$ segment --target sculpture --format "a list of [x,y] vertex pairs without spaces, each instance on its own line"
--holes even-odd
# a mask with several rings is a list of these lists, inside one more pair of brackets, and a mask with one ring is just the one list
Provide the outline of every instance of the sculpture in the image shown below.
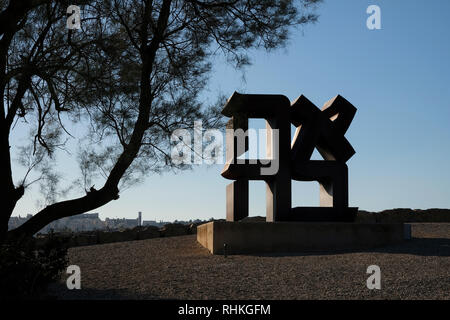
[[[287,97],[280,95],[263,95],[241,94],[235,92],[228,100],[222,111],[223,115],[231,118],[227,124],[226,149],[226,163],[221,176],[234,181],[227,186],[227,221],[238,221],[248,216],[248,202],[249,180],[262,180],[266,182],[266,222],[283,221],[353,221],[356,216],[357,208],[348,207],[348,169],[346,163],[355,152],[351,145],[344,136],[351,123],[357,109],[349,102],[339,95],[327,102],[321,110],[302,95],[291,104]],[[248,150],[248,135],[240,139],[236,132],[247,132],[249,118],[262,118],[266,120],[267,134],[267,154],[270,160],[265,162],[254,159],[237,159]],[[302,181],[318,181],[320,186],[320,207],[301,207],[291,208],[291,179]],[[325,160],[310,160],[315,147]],[[291,124],[297,128],[291,145]]]

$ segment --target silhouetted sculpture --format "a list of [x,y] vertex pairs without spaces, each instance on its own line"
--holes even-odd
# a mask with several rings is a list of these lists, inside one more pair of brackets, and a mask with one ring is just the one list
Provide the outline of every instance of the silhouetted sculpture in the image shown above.
[[[238,221],[248,216],[248,202],[249,180],[264,180],[267,186],[266,197],[266,218],[267,222],[280,221],[353,221],[358,208],[348,208],[348,177],[346,161],[352,157],[355,151],[344,136],[356,112],[356,108],[345,99],[339,95],[327,102],[321,110],[302,95],[292,103],[283,95],[262,95],[240,94],[236,92],[230,97],[222,111],[223,115],[231,118],[227,125],[227,129],[226,144],[226,163],[221,176],[235,181],[227,186],[227,221]],[[248,149],[248,136],[244,134],[248,129],[248,118],[262,118],[266,120],[267,134],[267,155],[270,160],[239,159]],[[301,207],[291,208],[291,179],[302,181],[318,181],[320,186],[320,207]],[[310,160],[315,147],[325,160]],[[297,128],[291,146],[291,123]]]

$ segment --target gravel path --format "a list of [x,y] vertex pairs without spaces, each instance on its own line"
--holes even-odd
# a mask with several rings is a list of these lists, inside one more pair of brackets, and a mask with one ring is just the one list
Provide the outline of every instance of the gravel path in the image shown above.
[[[401,244],[363,252],[283,255],[258,255],[214,256],[196,242],[196,236],[184,236],[71,248],[69,252],[70,264],[80,265],[82,290],[66,290],[65,282],[52,286],[50,293],[61,299],[333,299],[450,299],[450,223],[412,224],[413,240]],[[373,264],[380,266],[382,275],[382,290],[370,290],[366,288],[367,267]]]

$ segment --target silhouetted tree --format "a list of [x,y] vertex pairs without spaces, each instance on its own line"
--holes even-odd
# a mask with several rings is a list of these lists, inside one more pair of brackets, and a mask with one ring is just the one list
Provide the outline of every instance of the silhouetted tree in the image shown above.
[[[6,234],[8,221],[17,203],[21,199],[30,183],[28,173],[22,181],[14,183],[11,163],[10,138],[15,122],[31,127],[30,145],[22,147],[18,152],[20,163],[28,168],[28,172],[39,171],[38,181],[47,197],[47,204],[28,221],[8,234],[13,239],[30,236],[54,220],[90,211],[119,198],[119,190],[127,183],[132,183],[149,172],[161,171],[175,166],[169,161],[170,135],[174,129],[191,127],[194,120],[203,120],[204,126],[212,126],[218,118],[214,106],[205,105],[199,94],[205,86],[215,57],[223,54],[237,69],[249,64],[248,49],[255,48],[275,49],[285,45],[291,27],[316,21],[317,17],[312,11],[319,0],[129,0],[73,1],[69,4],[82,4],[81,30],[67,30],[66,23],[68,1],[34,0],[0,1],[0,89],[3,96],[0,111],[0,147],[1,151],[0,190],[3,197],[0,226],[2,240]],[[59,201],[57,178],[52,160],[57,149],[67,148],[66,139],[72,139],[74,126],[84,124],[78,157],[83,178],[78,181],[85,188],[85,194],[69,200]],[[101,188],[94,188],[93,181],[101,181]]]

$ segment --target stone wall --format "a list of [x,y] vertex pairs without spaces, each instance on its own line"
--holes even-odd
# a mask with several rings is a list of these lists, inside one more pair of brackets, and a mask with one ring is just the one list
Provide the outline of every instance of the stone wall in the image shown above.
[[422,222],[439,223],[450,223],[450,209],[429,209],[423,210],[415,209],[399,208],[395,209],[386,210],[374,213],[365,211],[359,211],[357,217],[356,222],[367,223],[418,223]]
[[[97,231],[75,232],[53,233],[53,236],[59,237],[67,241],[69,247],[82,246],[117,242],[141,240],[162,237],[167,237],[196,234],[198,225],[203,223],[197,223],[189,225],[176,223],[167,224],[162,227],[150,226],[137,227],[118,231]],[[434,222],[445,222],[450,223],[450,209],[429,209],[425,210],[409,209],[401,209],[392,209],[374,213],[360,210],[358,213],[356,223],[395,223]],[[248,217],[242,222],[252,222],[265,221],[265,217]],[[41,234],[36,236],[39,243],[44,243],[50,235],[46,234]],[[222,219],[215,221],[224,221]]]
[[72,233],[74,232],[61,232],[49,234],[39,234],[36,236],[38,243],[44,243],[50,237],[57,237],[63,239],[69,247],[84,246],[109,243],[128,241],[142,240],[154,238],[187,235],[196,233],[197,228],[197,224],[186,225],[182,224],[175,223],[171,224],[167,224],[160,228],[153,226],[136,227],[132,229],[128,229],[117,231],[91,231]]

